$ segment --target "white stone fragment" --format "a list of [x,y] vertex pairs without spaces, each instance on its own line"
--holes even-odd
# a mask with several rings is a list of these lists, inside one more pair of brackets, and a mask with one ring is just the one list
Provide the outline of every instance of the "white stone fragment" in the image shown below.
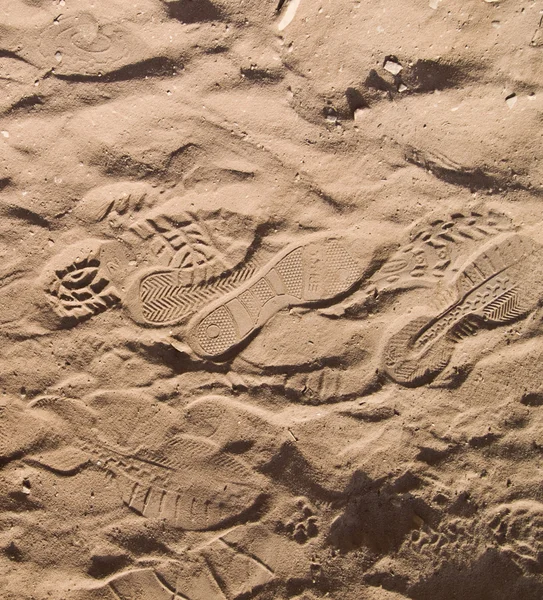
[[384,69],[394,75],[398,74],[402,71],[403,67],[397,62],[393,60],[389,59],[387,59],[384,65]]

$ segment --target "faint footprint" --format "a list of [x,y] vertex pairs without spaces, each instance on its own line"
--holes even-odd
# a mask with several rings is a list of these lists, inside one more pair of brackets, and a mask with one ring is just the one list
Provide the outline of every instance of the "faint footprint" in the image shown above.
[[74,209],[73,214],[76,218],[89,226],[97,226],[108,225],[102,228],[100,232],[106,235],[117,235],[129,229],[135,215],[150,208],[155,204],[157,197],[155,189],[151,185],[141,182],[123,181],[118,183],[95,187],[86,193]]
[[228,541],[226,534],[201,545],[199,549],[179,554],[180,560],[173,560],[157,564],[154,568],[144,568],[128,570],[111,577],[90,593],[79,589],[73,598],[79,600],[94,600],[98,598],[106,600],[230,600],[253,597],[253,593],[275,579],[275,573],[260,559],[236,544]]
[[100,22],[90,13],[82,12],[74,16],[64,15],[58,16],[51,25],[44,29],[40,34],[39,51],[46,66],[53,69],[56,75],[71,76],[98,77],[119,69],[131,62],[132,51],[133,47],[141,47],[141,41],[136,38],[122,25],[112,22]]
[[51,416],[61,417],[60,423],[67,421],[73,425],[78,441],[76,446],[70,446],[28,457],[27,461],[63,475],[75,474],[86,465],[91,464],[106,471],[116,481],[126,506],[148,518],[164,519],[170,525],[188,530],[208,530],[234,521],[251,510],[264,495],[264,479],[250,469],[240,458],[223,453],[218,445],[208,439],[188,435],[157,431],[158,421],[148,442],[143,436],[136,449],[101,439],[98,427],[97,413],[79,401],[52,397],[43,397],[32,402],[29,408],[48,411]]

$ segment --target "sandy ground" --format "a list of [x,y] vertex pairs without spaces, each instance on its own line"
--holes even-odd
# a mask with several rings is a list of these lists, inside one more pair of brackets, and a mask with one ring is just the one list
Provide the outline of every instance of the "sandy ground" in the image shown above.
[[1,0],[0,19],[0,600],[257,600],[541,599],[543,595],[543,344],[543,236],[541,206],[543,195],[543,4],[528,0],[129,0]]

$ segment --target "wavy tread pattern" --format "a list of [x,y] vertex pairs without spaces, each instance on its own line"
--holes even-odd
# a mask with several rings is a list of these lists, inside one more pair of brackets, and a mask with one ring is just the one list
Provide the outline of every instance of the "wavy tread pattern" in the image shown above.
[[425,523],[421,528],[414,529],[404,543],[402,553],[414,553],[418,561],[423,558],[429,561],[435,566],[446,563],[464,564],[479,557],[492,546],[505,555],[523,571],[530,573],[543,573],[543,504],[533,500],[516,500],[490,509],[472,519],[456,518],[446,520],[433,529]]
[[493,534],[494,540],[505,554],[524,570],[533,573],[543,573],[543,503],[531,500],[517,500],[510,503],[504,504],[492,510],[488,517],[488,525]]
[[425,524],[419,529],[414,529],[404,545],[404,549],[415,554],[419,559],[423,557],[435,564],[450,563],[462,563],[480,552],[483,540],[479,539],[474,521],[459,518],[455,518],[434,529]]

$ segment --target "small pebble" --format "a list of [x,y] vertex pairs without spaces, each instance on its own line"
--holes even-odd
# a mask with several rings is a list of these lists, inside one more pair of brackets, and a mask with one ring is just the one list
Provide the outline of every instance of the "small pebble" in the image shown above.
[[508,95],[505,100],[507,105],[511,109],[514,107],[518,100],[518,98],[515,93]]
[[403,67],[397,62],[393,60],[389,59],[387,59],[384,64],[384,69],[394,75],[398,74],[402,71]]

